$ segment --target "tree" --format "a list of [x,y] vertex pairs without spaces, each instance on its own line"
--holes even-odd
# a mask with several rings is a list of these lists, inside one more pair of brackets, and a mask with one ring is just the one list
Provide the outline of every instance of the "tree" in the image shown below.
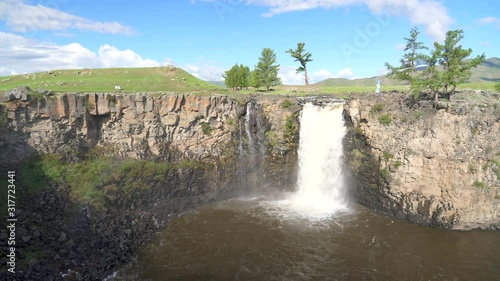
[[306,87],[309,83],[309,80],[308,75],[307,68],[306,66],[308,62],[312,61],[311,57],[311,53],[305,51],[304,47],[305,43],[301,42],[297,44],[297,48],[294,50],[290,49],[286,51],[286,53],[290,53],[291,56],[302,65],[300,66],[296,69],[297,73],[304,72]]
[[413,27],[410,32],[410,38],[403,38],[406,40],[405,53],[400,61],[401,65],[398,67],[393,66],[386,61],[385,65],[389,72],[388,76],[396,79],[402,81],[409,83],[412,91],[414,95],[419,95],[421,88],[420,78],[417,71],[418,66],[423,65],[428,58],[425,54],[420,53],[419,50],[425,50],[429,49],[421,42],[418,42],[417,38],[420,33],[417,27]]
[[[465,83],[470,77],[472,73],[471,69],[476,67],[485,60],[485,55],[483,54],[472,59],[468,58],[472,54],[472,49],[463,49],[461,45],[459,45],[460,40],[463,39],[463,30],[455,30],[447,32],[444,46],[436,42],[434,45],[434,52],[437,56],[439,65],[442,66],[441,82],[442,92],[447,95],[450,95],[455,93],[457,85],[461,83]],[[437,102],[438,97],[436,93],[435,100]]]
[[241,90],[244,87],[248,89],[248,88],[250,84],[250,72],[251,74],[249,67],[245,66],[244,67],[241,63],[238,70],[239,85]]
[[255,69],[251,71],[250,78],[250,86],[255,88],[257,89],[262,86],[259,76],[258,72]]
[[230,70],[225,71],[223,75],[222,75],[225,80],[224,81],[225,85],[229,88],[231,88],[235,89],[237,84],[237,80],[236,73],[238,66],[236,63]]
[[[421,91],[428,90],[434,94],[434,103],[438,103],[439,94],[443,94],[449,96],[455,93],[458,84],[467,82],[472,73],[471,69],[482,63],[485,59],[485,55],[483,54],[474,58],[469,58],[472,52],[472,49],[463,49],[459,43],[463,36],[463,30],[455,30],[447,32],[445,41],[443,45],[437,42],[434,43],[434,48],[429,55],[419,54],[418,50],[423,49],[427,49],[421,42],[417,42],[417,37],[419,33],[417,28],[413,28],[410,33],[411,38],[405,38],[407,44],[405,49],[406,53],[401,60],[401,66],[394,67],[388,63],[385,64],[389,71],[389,75],[399,80],[409,82],[413,93],[414,97],[419,96]],[[426,69],[419,71],[417,67],[422,64]]]
[[229,70],[224,72],[223,77],[225,79],[225,83],[227,87],[237,90],[241,89],[244,87],[248,87],[250,83],[250,69],[246,66],[241,65],[243,64],[236,64]]
[[275,51],[269,48],[264,48],[262,51],[261,56],[258,63],[255,67],[260,85],[265,86],[268,92],[270,89],[270,87],[275,86],[281,84],[281,80],[278,76],[279,67],[280,65],[276,63],[276,56]]

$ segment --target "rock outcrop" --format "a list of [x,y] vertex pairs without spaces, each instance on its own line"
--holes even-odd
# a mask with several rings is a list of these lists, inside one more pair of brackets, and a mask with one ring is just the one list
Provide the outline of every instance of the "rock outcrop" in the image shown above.
[[[13,99],[7,102],[8,116],[11,128],[26,134],[27,144],[34,148],[40,153],[71,153],[75,156],[95,146],[106,146],[120,156],[134,159],[161,158],[167,160],[173,158],[206,159],[220,156],[224,146],[231,138],[232,128],[228,119],[237,120],[243,114],[237,101],[224,96],[211,96],[179,95],[175,94],[158,96],[145,94],[123,95],[105,94],[107,93],[83,94],[69,93],[29,102],[25,95],[19,99]],[[25,158],[22,154],[16,158]]]
[[[496,94],[478,94],[477,101],[454,100],[444,105],[448,108],[435,110],[430,103],[422,102],[411,109],[407,107],[403,96],[399,94],[392,94],[378,97],[353,99],[348,102],[345,111],[345,116],[351,126],[345,142],[347,163],[355,189],[355,196],[364,205],[419,223],[457,229],[483,228],[488,229],[500,229],[500,105]],[[486,98],[491,98],[486,102],[480,102]]]
[[[186,94],[156,94],[76,93],[56,94],[48,92],[36,93],[27,88],[18,88],[0,96],[0,171],[16,170],[19,190],[25,185],[25,179],[32,176],[29,168],[40,169],[36,156],[58,154],[67,165],[79,165],[85,169],[93,163],[89,157],[111,156],[116,163],[111,164],[115,172],[99,183],[95,190],[101,201],[100,209],[81,199],[74,187],[61,176],[51,182],[45,177],[39,178],[42,191],[37,193],[23,191],[24,195],[17,208],[23,215],[23,224],[17,229],[19,261],[17,278],[29,280],[73,280],[101,280],[129,259],[144,242],[151,238],[156,231],[168,225],[170,217],[203,204],[248,193],[266,193],[270,190],[294,189],[296,155],[293,144],[297,131],[288,125],[301,108],[293,100],[286,108],[281,105],[284,98],[244,96],[236,98],[221,95],[201,96]],[[133,173],[115,170],[128,160],[136,166]],[[25,159],[35,159],[34,165],[18,170]],[[163,168],[146,170],[159,164]]]

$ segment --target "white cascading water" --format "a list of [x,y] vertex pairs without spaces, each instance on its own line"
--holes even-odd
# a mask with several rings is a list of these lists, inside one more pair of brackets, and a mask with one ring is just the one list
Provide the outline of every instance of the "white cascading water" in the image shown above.
[[290,199],[291,207],[301,214],[309,217],[318,218],[327,217],[338,211],[347,209],[346,193],[342,173],[342,156],[343,150],[342,141],[346,131],[342,115],[343,103],[333,103],[322,106],[317,106],[307,102],[303,108],[300,120],[300,137],[298,154],[299,158],[298,190]]

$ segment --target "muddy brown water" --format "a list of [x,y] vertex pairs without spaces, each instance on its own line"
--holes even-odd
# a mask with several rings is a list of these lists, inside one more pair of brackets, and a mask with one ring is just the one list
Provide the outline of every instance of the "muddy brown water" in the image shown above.
[[378,214],[358,205],[351,204],[348,211],[339,212],[329,217],[319,219],[309,218],[289,209],[278,201],[267,201],[261,198],[237,199],[216,203],[184,214],[173,220],[166,229],[142,249],[134,261],[118,272],[112,280],[386,280],[500,280],[500,233],[483,231],[451,231],[415,225]]

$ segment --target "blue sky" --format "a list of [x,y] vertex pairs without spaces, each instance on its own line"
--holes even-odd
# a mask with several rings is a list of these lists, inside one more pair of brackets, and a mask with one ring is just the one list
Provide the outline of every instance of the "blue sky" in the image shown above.
[[411,27],[416,26],[421,30],[420,39],[430,47],[434,41],[442,41],[447,30],[462,29],[466,33],[461,45],[474,50],[474,55],[485,53],[487,57],[500,57],[500,4],[498,0],[456,1],[418,0],[193,0],[167,1],[126,1],[108,0],[104,1],[48,0],[39,1],[17,0],[0,0],[0,75],[6,75],[67,68],[104,67],[135,67],[174,64],[205,80],[221,80],[221,73],[238,62],[253,68],[263,48],[273,48],[277,54],[281,78],[287,84],[302,84],[302,75],[295,73],[296,63],[285,51],[304,41],[314,60],[307,65],[313,82],[332,77],[355,78],[383,75],[385,62],[397,63],[403,53],[402,47]]

